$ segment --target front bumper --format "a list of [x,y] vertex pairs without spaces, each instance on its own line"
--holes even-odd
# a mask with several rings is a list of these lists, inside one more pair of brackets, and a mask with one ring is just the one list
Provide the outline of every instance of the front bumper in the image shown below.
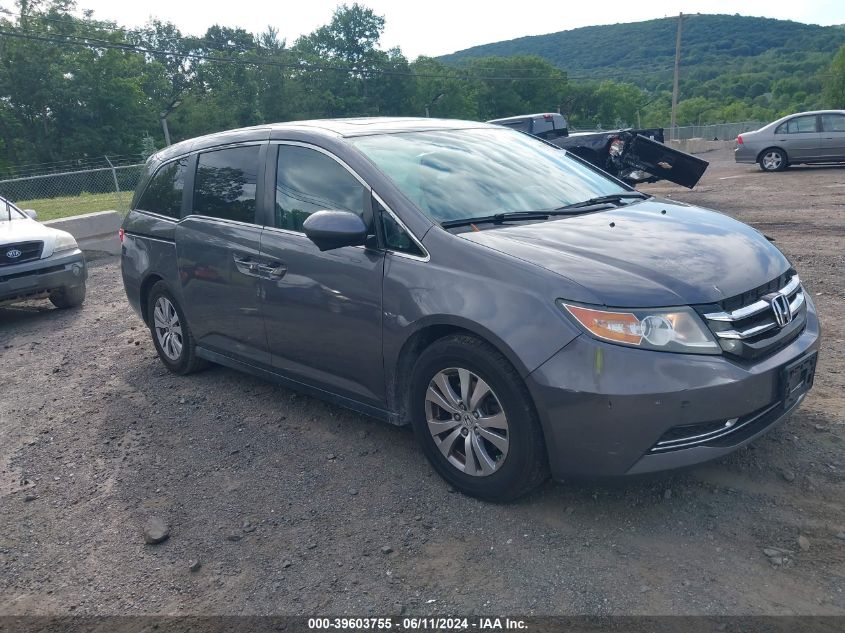
[[18,264],[0,267],[0,302],[4,303],[44,294],[63,287],[73,287],[85,283],[87,276],[87,269],[85,259],[80,249],[74,249],[44,259]]
[[[579,336],[528,376],[527,382],[543,426],[553,476],[557,479],[572,475],[603,476],[635,474],[687,466],[723,456],[750,442],[786,418],[795,407],[787,409],[778,404],[783,366],[819,349],[819,321],[810,301],[805,330],[784,348],[761,360],[750,362],[733,360],[726,356],[690,355],[641,350],[601,342],[586,335]],[[735,418],[748,425],[715,441],[664,452],[653,452],[658,442],[677,427],[724,422]]]

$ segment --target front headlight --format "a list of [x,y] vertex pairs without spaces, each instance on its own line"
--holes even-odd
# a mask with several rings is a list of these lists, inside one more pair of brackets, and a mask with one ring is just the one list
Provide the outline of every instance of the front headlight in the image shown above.
[[721,349],[710,332],[691,308],[685,307],[621,310],[602,310],[571,304],[559,299],[556,304],[574,318],[576,322],[591,334],[600,339],[623,345],[655,350],[687,353],[714,354],[720,353]]
[[54,248],[54,253],[62,251],[71,250],[78,248],[77,242],[71,234],[64,231],[58,231]]

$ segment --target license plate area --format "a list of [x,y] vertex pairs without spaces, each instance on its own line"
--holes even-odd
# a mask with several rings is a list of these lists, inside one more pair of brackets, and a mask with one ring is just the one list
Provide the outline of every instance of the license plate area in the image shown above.
[[817,360],[817,353],[814,352],[785,366],[782,371],[781,390],[781,395],[784,408],[788,409],[794,405],[802,395],[806,393],[813,385],[814,378]]

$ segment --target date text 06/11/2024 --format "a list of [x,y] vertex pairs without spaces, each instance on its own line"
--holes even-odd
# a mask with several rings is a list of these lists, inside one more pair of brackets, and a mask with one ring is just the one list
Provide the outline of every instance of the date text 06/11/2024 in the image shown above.
[[482,632],[511,630],[518,631],[527,629],[526,621],[519,619],[492,617],[477,617],[473,618],[459,617],[410,617],[396,618],[386,617],[380,618],[352,617],[318,618],[308,618],[308,629],[313,630],[386,631],[393,630],[404,631],[425,630],[441,631],[448,630],[469,630]]

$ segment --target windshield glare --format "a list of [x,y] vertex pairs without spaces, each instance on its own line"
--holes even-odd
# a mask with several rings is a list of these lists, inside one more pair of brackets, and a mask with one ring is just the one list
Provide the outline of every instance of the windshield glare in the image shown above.
[[485,128],[481,129],[447,130],[365,136],[351,139],[352,143],[380,169],[431,219],[438,222],[488,216],[500,213],[549,210],[601,196],[629,191],[615,182],[567,156],[565,152],[529,136],[513,130]]

